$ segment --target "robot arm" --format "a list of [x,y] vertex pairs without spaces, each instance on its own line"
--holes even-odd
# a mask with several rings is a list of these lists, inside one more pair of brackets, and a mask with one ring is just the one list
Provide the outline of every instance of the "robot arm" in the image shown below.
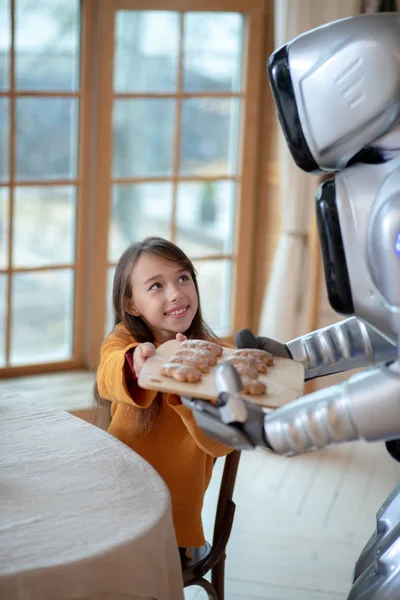
[[239,348],[257,348],[265,350],[277,356],[288,357],[302,363],[305,368],[305,381],[315,378],[366,366],[394,361],[397,356],[397,349],[396,345],[381,335],[374,329],[354,317],[342,321],[297,338],[283,344],[269,338],[259,336],[255,337],[249,329],[243,329],[235,334],[235,345]]
[[288,342],[287,346],[292,355],[293,359],[303,363],[305,370],[305,380],[376,364],[392,362],[397,358],[397,346],[389,341],[374,329],[355,317],[344,320]]
[[271,412],[266,412],[260,407],[248,402],[239,395],[242,385],[238,375],[231,363],[221,363],[216,370],[216,383],[218,398],[215,406],[206,401],[182,397],[182,402],[192,409],[198,426],[215,439],[238,449],[248,449],[257,446],[265,447],[279,454],[289,456],[323,448],[328,445],[363,439],[367,441],[389,440],[398,438],[400,434],[400,364],[396,362],[388,367],[382,366],[354,375],[347,382],[312,393]]

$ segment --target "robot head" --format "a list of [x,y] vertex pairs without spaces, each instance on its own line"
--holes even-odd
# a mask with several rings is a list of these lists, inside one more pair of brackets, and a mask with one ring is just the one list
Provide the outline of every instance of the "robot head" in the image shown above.
[[308,172],[335,171],[335,177],[322,184],[317,197],[317,218],[329,298],[333,309],[344,314],[355,314],[388,337],[397,340],[400,328],[400,14],[386,13],[377,15],[362,15],[341,20],[305,33],[276,51],[270,58],[268,66],[270,81],[282,128],[293,157],[298,166]]
[[337,21],[310,31],[298,37],[273,53],[269,59],[268,68],[270,82],[282,129],[295,162],[302,169],[309,172],[341,170],[356,160],[359,153],[362,160],[375,160],[374,152],[369,151],[370,144],[390,131],[400,120],[400,13],[385,13],[376,15],[362,15]]

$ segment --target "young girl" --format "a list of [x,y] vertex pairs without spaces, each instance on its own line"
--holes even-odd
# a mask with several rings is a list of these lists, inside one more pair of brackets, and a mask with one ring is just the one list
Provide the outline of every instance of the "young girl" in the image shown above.
[[211,477],[214,457],[227,455],[232,449],[211,439],[197,427],[191,410],[183,405],[179,396],[144,390],[138,386],[137,379],[144,362],[155,353],[156,347],[171,339],[183,340],[187,338],[219,341],[202,319],[195,271],[190,259],[176,246],[163,238],[149,237],[142,242],[131,245],[122,255],[116,268],[113,289],[113,303],[116,317],[114,329],[102,345],[97,376],[98,396],[112,402],[109,432],[137,452],[156,469],[167,485],[171,495],[173,516],[178,546],[184,548],[204,546],[205,541],[201,519],[203,498]]

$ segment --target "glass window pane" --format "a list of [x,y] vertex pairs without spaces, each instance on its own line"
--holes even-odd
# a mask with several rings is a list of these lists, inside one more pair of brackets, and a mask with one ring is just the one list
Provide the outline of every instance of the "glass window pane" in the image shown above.
[[114,91],[119,93],[146,92],[174,92],[177,87],[177,81],[179,46],[179,14],[169,11],[118,11],[116,15],[115,42],[116,46],[114,68]]
[[115,100],[114,107],[114,140],[113,173],[114,177],[130,177],[167,176],[171,175],[173,167],[173,144],[175,124],[175,100],[143,99],[135,100],[127,99]]
[[72,358],[74,271],[65,269],[61,270],[14,274],[12,285],[12,316],[11,349],[10,364],[15,365],[41,363],[66,360]]
[[9,99],[4,97],[0,99],[0,181],[9,181],[9,126],[10,121],[9,114]]
[[207,13],[195,12],[185,14],[184,21],[184,90],[189,91],[239,91],[241,86],[241,63],[243,28],[243,15],[236,13]]
[[70,179],[76,178],[77,164],[78,114],[78,100],[67,98],[36,98],[17,98],[16,119],[16,176],[17,180]]
[[6,328],[7,302],[7,276],[2,274],[0,276],[0,366],[4,366],[6,361],[5,350]]
[[10,0],[0,0],[0,90],[8,90],[10,86],[10,61],[11,39],[11,18]]
[[70,264],[74,262],[75,250],[76,189],[72,187],[46,187],[16,187],[14,199],[13,242],[13,267],[34,267],[57,264]]
[[112,294],[113,288],[113,282],[115,271],[115,267],[109,267],[107,273],[107,289],[106,308],[107,312],[106,317],[105,333],[104,334],[106,338],[114,327],[115,320],[115,316],[113,306]]
[[211,181],[209,182],[191,182],[179,184],[178,190],[176,243],[190,256],[203,256],[211,254],[231,253],[233,244],[235,207],[235,182]]
[[227,175],[236,175],[237,165],[238,128],[240,101],[236,99],[217,99],[205,98],[203,99],[192,99],[183,101],[181,154],[180,159],[180,173],[184,175],[222,176]]
[[123,185],[114,185],[113,192],[112,218],[109,239],[109,248],[108,253],[110,262],[117,262],[122,254],[129,245],[146,237],[152,235],[164,237],[169,237],[172,214],[172,183],[154,183]]
[[9,222],[9,188],[0,188],[0,269],[6,269],[8,266],[8,246]]
[[200,293],[200,298],[203,317],[208,326],[216,333],[221,336],[230,335],[231,309],[231,300],[232,292],[231,288],[232,272],[232,262],[229,260],[211,260],[207,261],[193,261],[197,273],[197,277]]
[[16,0],[16,30],[15,51],[16,89],[33,90],[75,91],[79,88],[79,68],[80,4],[79,0]]

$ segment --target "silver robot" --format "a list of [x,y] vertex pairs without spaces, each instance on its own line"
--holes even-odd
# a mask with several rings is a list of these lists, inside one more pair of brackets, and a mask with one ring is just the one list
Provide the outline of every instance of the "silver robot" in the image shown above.
[[[337,21],[306,33],[274,52],[268,63],[269,78],[283,131],[294,160],[301,169],[311,173],[334,173],[320,186],[316,202],[317,220],[329,300],[334,309],[349,318],[283,344],[265,337],[255,337],[250,330],[241,330],[234,336],[237,347],[256,347],[303,362],[306,380],[360,367],[368,367],[341,384],[314,392],[269,413],[241,398],[242,381],[233,367],[223,362],[216,370],[217,405],[193,398],[181,399],[192,409],[198,425],[211,436],[238,449],[262,446],[282,455],[290,456],[353,440],[385,441],[391,455],[400,461],[400,331],[400,14],[386,13],[375,15],[362,15]],[[347,600],[400,600],[400,489],[399,485],[378,511],[376,531],[365,546],[355,566],[353,584]]]

